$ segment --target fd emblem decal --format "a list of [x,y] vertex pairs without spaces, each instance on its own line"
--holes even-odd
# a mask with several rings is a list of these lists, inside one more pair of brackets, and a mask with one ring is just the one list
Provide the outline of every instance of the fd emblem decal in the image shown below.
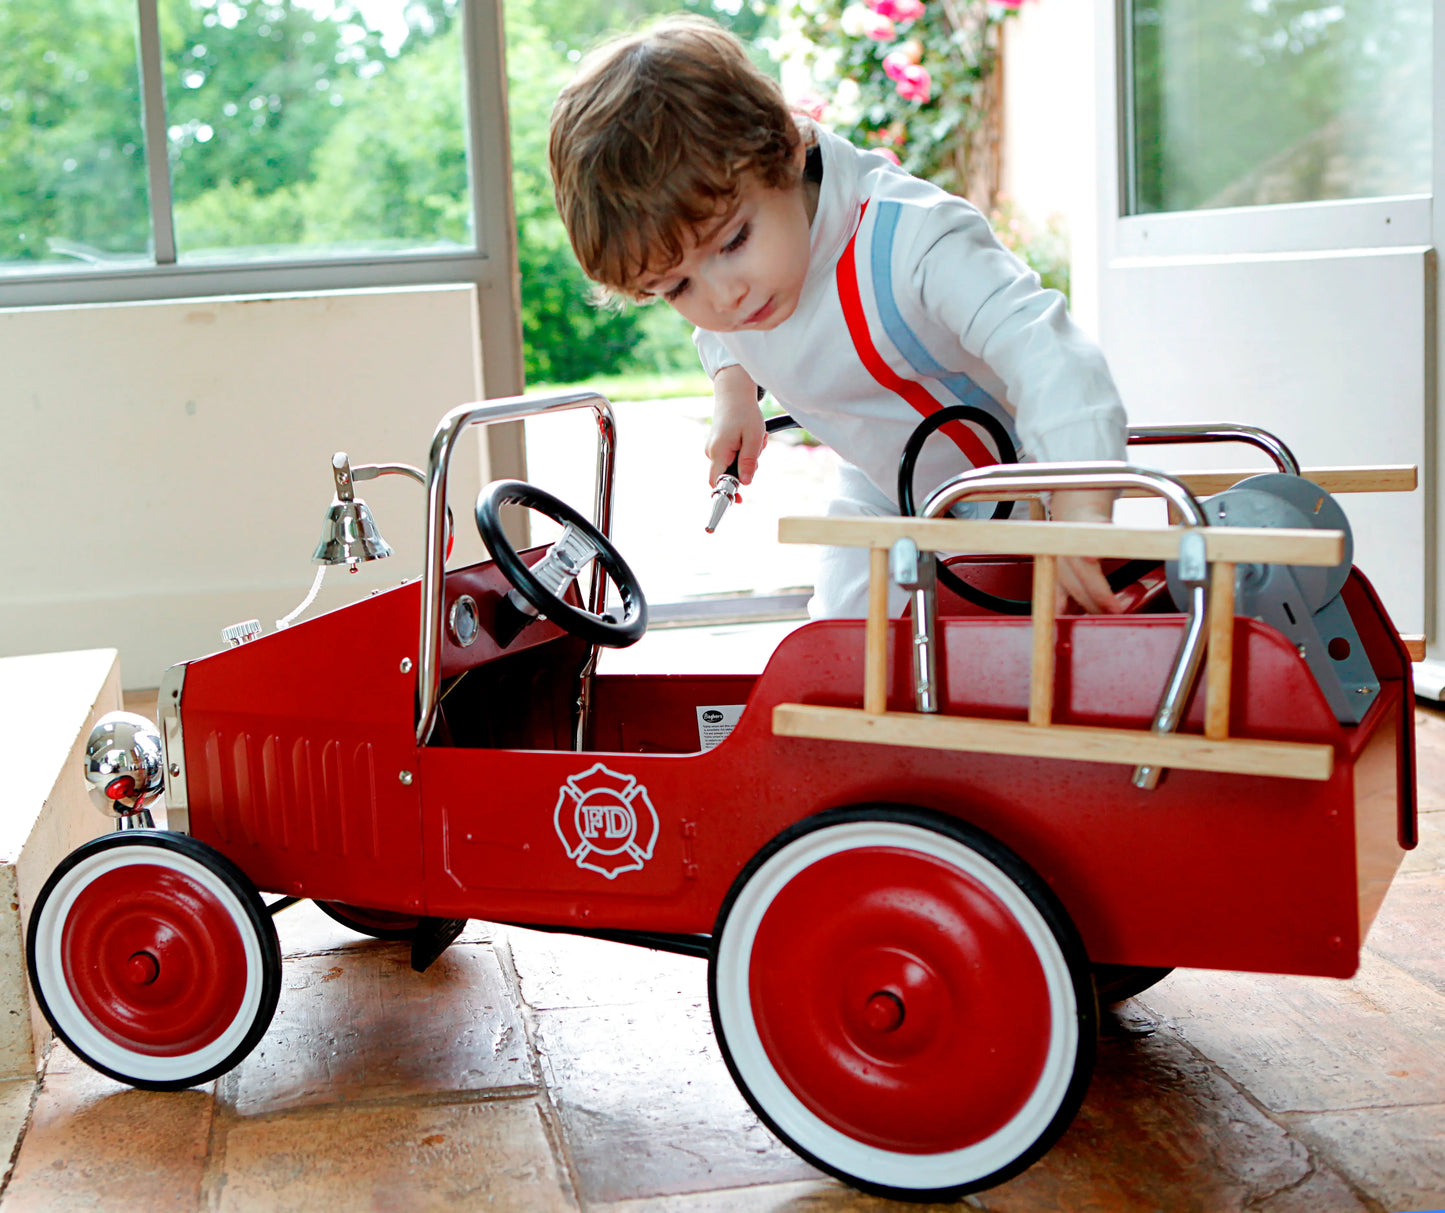
[[561,788],[554,812],[554,827],[569,856],[582,868],[598,872],[610,879],[625,871],[640,869],[653,853],[659,830],[658,818],[645,789],[633,777],[617,773],[598,763],[586,771],[568,778]]

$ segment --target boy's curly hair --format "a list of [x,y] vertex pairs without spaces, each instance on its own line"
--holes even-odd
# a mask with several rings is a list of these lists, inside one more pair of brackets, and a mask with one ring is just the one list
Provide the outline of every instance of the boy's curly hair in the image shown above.
[[683,260],[687,237],[725,221],[733,212],[748,174],[770,188],[785,189],[798,181],[794,158],[802,136],[777,84],[750,62],[740,42],[714,22],[701,17],[677,16],[604,44],[586,56],[552,109],[549,156],[557,206],[583,271],[612,294],[643,298],[636,284],[645,276],[664,273]]

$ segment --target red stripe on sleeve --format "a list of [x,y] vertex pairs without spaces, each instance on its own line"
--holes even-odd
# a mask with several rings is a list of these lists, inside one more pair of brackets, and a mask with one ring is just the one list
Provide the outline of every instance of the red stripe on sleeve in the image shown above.
[[[881,386],[903,398],[924,418],[943,407],[921,384],[901,377],[889,366],[872,342],[859,290],[855,253],[856,239],[863,219],[861,214],[859,222],[839,262],[836,275],[844,317],[856,351],[865,367]],[[999,461],[972,430],[961,422],[949,422],[941,428],[975,467],[994,465]]]

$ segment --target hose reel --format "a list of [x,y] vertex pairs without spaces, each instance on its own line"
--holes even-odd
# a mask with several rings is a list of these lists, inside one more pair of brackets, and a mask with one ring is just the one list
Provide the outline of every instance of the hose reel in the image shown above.
[[[1334,567],[1312,567],[1275,564],[1240,564],[1236,570],[1236,613],[1258,619],[1276,628],[1292,642],[1313,674],[1337,720],[1346,724],[1359,724],[1381,689],[1341,595],[1353,565],[1352,531],[1342,508],[1327,491],[1303,477],[1271,472],[1249,478],[1201,503],[1210,525],[1335,530],[1344,532],[1344,558]],[[1186,593],[1173,561],[1167,567],[1169,590],[1177,603]]]

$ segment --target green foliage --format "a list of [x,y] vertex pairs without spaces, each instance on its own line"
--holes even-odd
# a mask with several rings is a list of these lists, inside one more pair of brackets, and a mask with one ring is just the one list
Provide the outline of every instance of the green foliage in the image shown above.
[[590,304],[590,287],[575,260],[554,204],[547,164],[548,122],[553,101],[571,73],[573,67],[553,36],[533,19],[529,0],[513,0],[505,9],[513,166],[514,209],[517,223],[526,375],[529,381],[571,382],[628,368],[639,335],[637,314],[599,309]]
[[[384,70],[385,60],[378,37],[343,7],[336,20],[324,18],[291,0],[219,4],[212,0],[165,0],[161,10],[173,196],[180,205],[224,184],[248,184],[259,197],[307,181],[314,175],[313,157],[342,115],[343,105],[332,105],[329,99],[357,81],[364,66]],[[352,28],[362,31],[352,58],[344,41]],[[270,243],[269,233],[260,233],[255,243]]]
[[394,51],[346,5],[324,20],[295,0],[218,6],[213,0],[168,0],[164,24],[176,232],[181,252],[303,245],[386,247],[464,246],[471,241],[459,32],[453,0],[408,6],[409,32]]
[[770,29],[772,4],[757,0],[715,3],[710,0],[531,0],[532,14],[559,53],[570,56],[584,52],[608,36],[632,30],[654,18],[678,12],[686,12],[708,16],[728,28],[747,44],[754,41]]
[[[215,261],[244,256],[468,246],[472,241],[458,0],[406,0],[404,30],[371,28],[354,2],[342,1],[329,10],[306,0],[160,0],[174,222],[180,256]],[[148,256],[150,226],[133,8],[103,0],[0,0],[0,263]],[[505,8],[525,359],[529,380],[574,381],[636,368],[668,372],[697,366],[688,327],[668,309],[603,310],[593,306],[553,204],[546,164],[547,117],[581,47],[599,35],[673,8],[672,0],[509,0]],[[725,19],[746,36],[761,28],[765,10],[745,4]]]
[[133,11],[101,0],[5,0],[0,5],[0,211],[0,261],[36,262],[69,259],[48,243],[60,239],[74,254],[95,259],[146,252],[150,230],[141,122]]
[[1132,6],[1134,119],[1134,211],[1146,212],[1428,192],[1430,182],[1432,5],[1426,0],[1357,0],[1328,6],[1316,0],[1139,0]]

